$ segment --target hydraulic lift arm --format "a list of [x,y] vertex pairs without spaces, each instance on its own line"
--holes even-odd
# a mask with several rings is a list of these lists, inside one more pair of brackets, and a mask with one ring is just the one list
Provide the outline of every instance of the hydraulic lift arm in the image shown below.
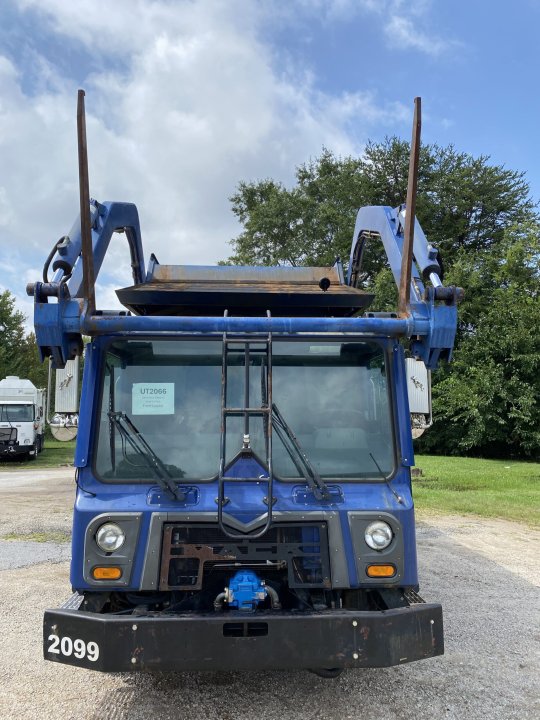
[[[357,215],[353,236],[347,280],[348,285],[358,287],[361,283],[361,272],[362,258],[366,242],[373,239],[381,239],[399,293],[398,310],[399,317],[412,317],[415,321],[426,320],[429,326],[427,334],[415,332],[410,344],[411,353],[423,360],[429,369],[435,369],[440,359],[450,360],[457,326],[457,304],[464,294],[461,288],[443,286],[441,269],[436,248],[428,242],[415,215],[416,197],[420,144],[421,114],[421,98],[415,98],[415,109],[411,147],[406,205],[394,209],[384,206],[370,206],[361,208]],[[429,281],[430,286],[423,285]]]

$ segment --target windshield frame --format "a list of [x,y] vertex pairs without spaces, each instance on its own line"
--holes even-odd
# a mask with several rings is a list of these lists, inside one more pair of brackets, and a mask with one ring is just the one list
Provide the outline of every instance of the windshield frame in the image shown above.
[[[400,443],[397,424],[395,360],[393,339],[376,336],[300,333],[294,337],[284,334],[274,334],[271,341],[303,343],[317,342],[369,342],[381,348],[387,370],[386,383],[388,398],[389,425],[392,439],[392,467],[388,475],[382,476],[373,462],[373,476],[352,477],[324,476],[325,484],[346,483],[383,483],[392,481],[399,469]],[[125,485],[156,485],[156,478],[106,478],[99,474],[96,466],[99,437],[99,422],[102,412],[102,403],[107,400],[103,392],[106,374],[106,357],[115,341],[163,341],[179,342],[183,341],[222,342],[222,334],[205,336],[189,334],[178,336],[159,336],[142,333],[128,336],[121,334],[100,339],[99,348],[100,355],[99,362],[100,371],[95,379],[94,388],[98,395],[95,405],[97,412],[92,418],[91,446],[90,451],[92,473],[97,480],[108,485],[114,484]],[[201,478],[186,478],[178,481],[185,485],[209,484],[218,480],[218,470],[214,475]],[[289,484],[305,484],[305,478],[281,476],[274,472],[274,480]]]

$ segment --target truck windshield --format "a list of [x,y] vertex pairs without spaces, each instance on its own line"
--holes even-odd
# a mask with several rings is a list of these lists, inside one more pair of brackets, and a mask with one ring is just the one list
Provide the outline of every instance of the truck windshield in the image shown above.
[[34,419],[34,409],[32,404],[0,404],[0,422],[32,422]]
[[[222,394],[222,343],[214,341],[126,341],[113,342],[107,351],[94,463],[97,475],[105,480],[153,480],[149,468],[124,440],[111,419],[111,413],[125,413],[173,477],[196,481],[214,479],[219,471]],[[322,479],[362,479],[380,476],[371,456],[375,457],[384,474],[389,476],[394,466],[394,447],[385,357],[382,347],[375,342],[284,341],[274,340],[272,352],[272,399]],[[240,342],[228,350],[226,408],[245,408],[246,360],[245,345]],[[269,377],[264,346],[251,342],[249,356],[249,407],[263,406],[268,400]],[[275,476],[285,480],[301,480],[302,476],[294,457],[273,431],[273,466]],[[245,419],[239,415],[225,419],[226,463],[232,463],[245,442]],[[264,417],[251,416],[249,422],[249,445],[263,465],[267,455]]]

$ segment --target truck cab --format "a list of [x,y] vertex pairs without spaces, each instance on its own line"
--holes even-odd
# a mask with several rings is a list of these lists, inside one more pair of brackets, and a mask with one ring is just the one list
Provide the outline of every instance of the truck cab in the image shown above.
[[[387,666],[430,657],[443,652],[442,609],[419,596],[410,467],[414,464],[404,338],[412,337],[424,364],[432,367],[449,348],[444,345],[456,306],[433,300],[424,314],[411,320],[389,313],[369,313],[370,295],[346,279],[341,263],[322,268],[164,267],[152,256],[147,273],[116,293],[128,312],[101,312],[77,320],[92,340],[87,343],[76,454],[77,490],[74,513],[71,582],[75,592],[64,607],[44,613],[44,650],[46,659],[100,670],[306,668],[332,675],[347,667]],[[46,287],[35,285],[36,316],[41,324],[59,322],[65,333],[56,346],[42,346],[53,358],[62,352],[62,341],[73,347],[75,300],[62,298],[49,304]],[[357,222],[383,234],[385,223],[399,234],[401,225],[389,222],[388,209],[371,209]],[[104,218],[113,206],[95,202],[96,218]],[[364,231],[356,230],[354,242],[360,242]]]
[[[414,214],[413,191],[405,207],[364,207],[357,214],[347,272],[338,258],[333,267],[254,267],[161,265],[153,254],[145,268],[138,212],[133,204],[90,200],[88,190],[83,91],[79,91],[78,127],[81,188],[80,217],[49,253],[41,281],[27,287],[34,299],[36,335],[41,354],[59,368],[82,352],[82,337],[90,337],[86,350],[75,461],[77,490],[74,509],[71,578],[74,594],[62,607],[45,611],[43,629],[44,657],[49,660],[103,671],[162,670],[237,670],[306,668],[331,677],[345,668],[384,667],[432,657],[443,653],[442,608],[419,597],[411,471],[414,463],[406,361],[421,362],[427,372],[452,355],[460,289],[444,286],[436,249],[426,239]],[[97,310],[94,286],[113,233],[122,233],[129,247],[133,284],[116,292],[125,311]],[[397,313],[369,312],[371,297],[363,288],[361,267],[364,245],[381,241],[400,293]],[[414,408],[416,430],[430,419],[430,409],[421,403]],[[419,122],[413,148],[417,163]]]

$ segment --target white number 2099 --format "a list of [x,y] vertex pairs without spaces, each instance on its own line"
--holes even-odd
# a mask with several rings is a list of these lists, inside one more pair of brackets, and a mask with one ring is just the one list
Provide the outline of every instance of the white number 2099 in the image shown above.
[[87,658],[91,662],[97,661],[99,654],[99,647],[97,643],[93,641],[87,643],[81,639],[77,639],[73,640],[69,637],[65,636],[61,638],[58,635],[52,634],[48,638],[49,646],[47,652],[54,654],[61,654],[67,657],[72,656],[79,659]]

